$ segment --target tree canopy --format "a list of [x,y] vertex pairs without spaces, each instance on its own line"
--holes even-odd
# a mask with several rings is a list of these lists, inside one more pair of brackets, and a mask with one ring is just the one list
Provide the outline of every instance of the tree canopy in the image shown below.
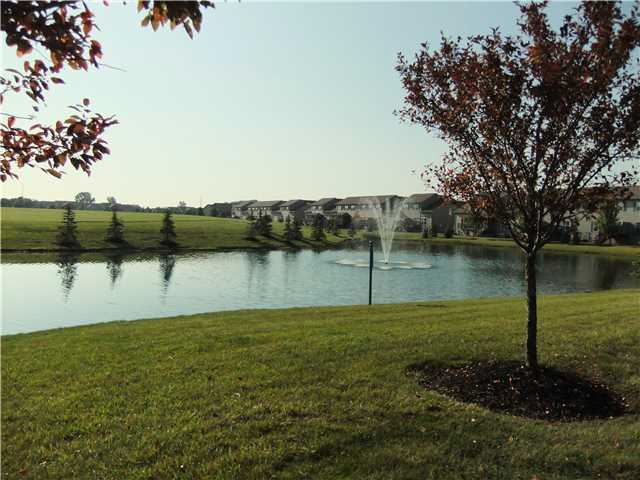
[[[1,27],[7,46],[14,47],[18,57],[25,57],[22,71],[8,68],[0,79],[0,105],[5,106],[5,97],[11,94],[23,94],[30,98],[34,112],[39,112],[45,102],[47,94],[54,85],[65,83],[59,75],[66,68],[86,70],[100,67],[103,54],[102,45],[92,37],[97,28],[94,13],[84,1],[69,0],[48,2],[4,0],[0,3]],[[103,137],[106,129],[118,123],[114,116],[105,116],[92,111],[90,99],[84,98],[72,107],[73,114],[48,126],[36,123],[19,127],[16,114],[11,114],[0,126],[0,181],[18,177],[14,169],[26,166],[37,167],[59,179],[67,162],[90,175],[91,166],[110,152]],[[211,1],[155,1],[138,1],[138,11],[143,13],[142,26],[150,26],[155,30],[164,25],[183,27],[189,36],[193,38],[193,30],[199,31],[202,19],[202,9],[215,6]],[[30,59],[34,52],[40,53],[42,58]],[[22,119],[33,120],[30,116]]]
[[[401,118],[437,132],[450,148],[441,164],[427,167],[424,178],[437,184],[446,194],[477,204],[508,226],[516,242],[527,252],[541,249],[558,226],[575,217],[581,209],[597,204],[602,195],[617,186],[628,186],[637,173],[638,147],[640,140],[640,74],[637,51],[640,41],[637,3],[626,16],[617,2],[586,2],[579,5],[574,15],[565,17],[559,31],[554,31],[545,12],[546,2],[521,4],[520,36],[504,36],[497,28],[487,35],[478,35],[465,40],[442,37],[440,48],[432,51],[425,42],[412,63],[400,54],[397,67],[406,93],[405,106],[398,112]],[[613,168],[625,162],[628,168]]]
[[400,53],[397,66],[406,93],[404,107],[398,112],[401,118],[435,132],[447,143],[449,150],[441,163],[427,167],[422,176],[448,196],[463,200],[506,226],[514,240],[526,255],[527,301],[528,312],[527,364],[537,370],[537,306],[535,261],[537,252],[557,231],[600,203],[603,197],[628,186],[637,177],[640,137],[640,65],[638,51],[640,44],[639,6],[636,2],[625,14],[620,2],[584,2],[564,18],[558,31],[553,30],[546,12],[547,2],[528,2],[520,5],[519,36],[504,35],[496,28],[486,35],[476,35],[465,40],[442,37],[439,49],[424,43],[411,63]]

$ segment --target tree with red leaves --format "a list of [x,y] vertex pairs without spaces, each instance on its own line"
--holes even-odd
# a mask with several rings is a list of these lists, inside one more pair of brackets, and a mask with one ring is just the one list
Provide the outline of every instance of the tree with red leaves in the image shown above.
[[[99,68],[102,55],[102,45],[91,36],[96,27],[94,15],[85,2],[73,0],[44,2],[3,0],[0,4],[1,28],[8,46],[15,47],[17,56],[24,57],[23,72],[10,68],[0,79],[0,105],[4,105],[6,94],[21,93],[30,97],[34,111],[38,112],[51,85],[65,83],[58,75],[65,67],[87,70],[91,67]],[[49,126],[34,123],[26,128],[16,126],[16,116],[10,115],[0,126],[0,181],[18,177],[14,167],[39,166],[43,171],[60,178],[66,163],[89,174],[92,164],[110,153],[103,136],[106,129],[118,122],[113,116],[106,117],[91,111],[90,100],[86,98],[72,107],[74,114]],[[181,24],[191,38],[194,30],[199,31],[202,19],[201,9],[215,6],[209,1],[138,1],[138,11],[143,13],[142,27],[150,24],[154,31],[160,26],[168,24],[173,28]],[[40,49],[46,51],[50,58],[31,60],[27,59],[34,51]]]
[[412,63],[400,54],[397,66],[406,93],[404,106],[398,113],[401,119],[424,126],[429,131],[436,131],[450,148],[440,164],[426,168],[422,175],[428,183],[433,183],[446,195],[464,200],[507,226],[514,241],[524,253],[527,288],[527,333],[526,362],[531,369],[538,371],[536,255],[556,231],[596,205],[608,193],[626,188],[637,174],[640,138],[640,70],[638,60],[640,41],[639,11],[637,2],[625,14],[619,2],[585,2],[564,18],[559,31],[552,29],[546,11],[547,2],[520,4],[519,35],[506,37],[496,28],[490,34],[452,40],[443,36],[439,49],[432,50],[424,43]]

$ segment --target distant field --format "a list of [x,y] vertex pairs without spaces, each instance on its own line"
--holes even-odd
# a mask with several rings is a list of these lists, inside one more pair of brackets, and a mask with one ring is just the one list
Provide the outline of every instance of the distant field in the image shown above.
[[[258,237],[256,241],[245,239],[247,222],[243,220],[187,215],[174,215],[178,242],[182,248],[207,250],[231,248],[280,248],[290,245],[282,239],[283,223],[273,222],[274,238]],[[55,243],[56,233],[61,221],[63,211],[54,209],[1,208],[1,242],[2,250],[54,250],[59,249]],[[124,223],[126,239],[133,248],[150,249],[159,247],[162,213],[144,213],[122,212],[117,214]],[[84,249],[108,249],[114,247],[103,239],[111,218],[111,212],[76,211],[79,241]],[[327,242],[315,242],[308,240],[294,243],[300,247],[319,247],[334,246],[347,239],[346,235],[339,237],[327,235]],[[309,238],[310,229],[304,228],[303,233]]]

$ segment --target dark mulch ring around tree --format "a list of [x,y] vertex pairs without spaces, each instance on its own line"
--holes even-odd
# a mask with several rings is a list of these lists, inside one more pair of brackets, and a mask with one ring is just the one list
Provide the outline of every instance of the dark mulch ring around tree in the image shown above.
[[415,364],[408,367],[408,371],[418,375],[420,385],[464,402],[477,404],[491,410],[524,417],[554,421],[571,421],[609,418],[624,414],[628,406],[624,397],[618,395],[602,383],[581,377],[575,373],[561,371],[551,368],[541,367],[537,376],[523,364],[516,362],[498,362],[480,361],[463,365],[446,365],[430,363]]

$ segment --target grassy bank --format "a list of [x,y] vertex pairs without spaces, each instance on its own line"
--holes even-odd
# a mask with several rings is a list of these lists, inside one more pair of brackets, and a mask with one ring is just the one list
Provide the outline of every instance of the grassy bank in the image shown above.
[[612,419],[557,424],[496,413],[428,391],[406,369],[415,362],[436,361],[454,364],[486,359],[520,359],[523,347],[524,315],[521,299],[494,299],[390,305],[231,312],[80,327],[2,338],[2,471],[4,478],[184,478],[239,478],[498,479],[636,479],[640,466],[640,343],[638,290],[542,297],[540,304],[540,347],[542,363],[607,382],[630,403],[630,413]]
[[[343,229],[338,237],[327,233],[326,241],[316,242],[309,239],[311,230],[308,226],[303,228],[305,241],[289,243],[282,238],[284,223],[273,222],[273,238],[259,237],[255,240],[247,240],[246,235],[247,222],[242,220],[184,215],[174,215],[180,248],[191,250],[206,250],[305,247],[325,248],[338,246],[349,239]],[[5,208],[1,208],[1,247],[4,252],[20,250],[29,251],[55,251],[59,249],[55,243],[56,233],[62,217],[62,210]],[[125,237],[134,249],[151,250],[159,248],[159,233],[162,217],[161,213],[141,213],[123,212],[118,214],[125,224]],[[83,248],[93,250],[114,249],[113,245],[104,240],[106,230],[111,218],[111,212],[99,212],[77,211],[78,235]],[[454,245],[458,244],[484,246],[517,248],[516,244],[510,239],[455,237],[449,239],[442,237],[423,239],[419,233],[397,232],[395,238],[400,241],[433,243]],[[544,250],[571,253],[592,253],[631,257],[640,256],[640,246],[616,246],[585,244],[573,245],[553,243],[545,246]],[[356,239],[362,239],[364,232],[357,232]]]
[[[483,237],[471,237],[457,236],[450,238],[446,238],[443,236],[432,238],[422,239],[420,233],[411,233],[399,232],[395,234],[398,240],[416,242],[422,242],[454,245],[458,244],[465,245],[518,248],[516,244],[511,239],[507,239]],[[607,245],[583,244],[574,245],[557,243],[549,243],[542,248],[546,251],[573,253],[579,253],[602,254],[617,256],[637,257],[640,253],[640,246],[635,246],[617,245],[611,246]]]
[[[282,248],[292,246],[282,238],[284,223],[273,222],[273,238],[259,237],[255,240],[246,239],[247,222],[243,220],[185,215],[174,215],[178,243],[182,249],[200,250],[274,248]],[[55,241],[63,210],[47,209],[33,209],[1,208],[1,245],[3,251],[20,250],[59,250]],[[118,214],[125,226],[125,238],[134,249],[159,249],[160,231],[163,214],[158,213],[144,213],[122,212]],[[113,245],[105,241],[105,233],[111,219],[111,212],[76,211],[78,237],[83,249],[114,249]],[[346,240],[346,236],[327,235],[326,242],[309,241],[310,229],[305,227],[303,231],[307,239],[301,242],[292,242],[295,247],[328,247],[335,246]]]

